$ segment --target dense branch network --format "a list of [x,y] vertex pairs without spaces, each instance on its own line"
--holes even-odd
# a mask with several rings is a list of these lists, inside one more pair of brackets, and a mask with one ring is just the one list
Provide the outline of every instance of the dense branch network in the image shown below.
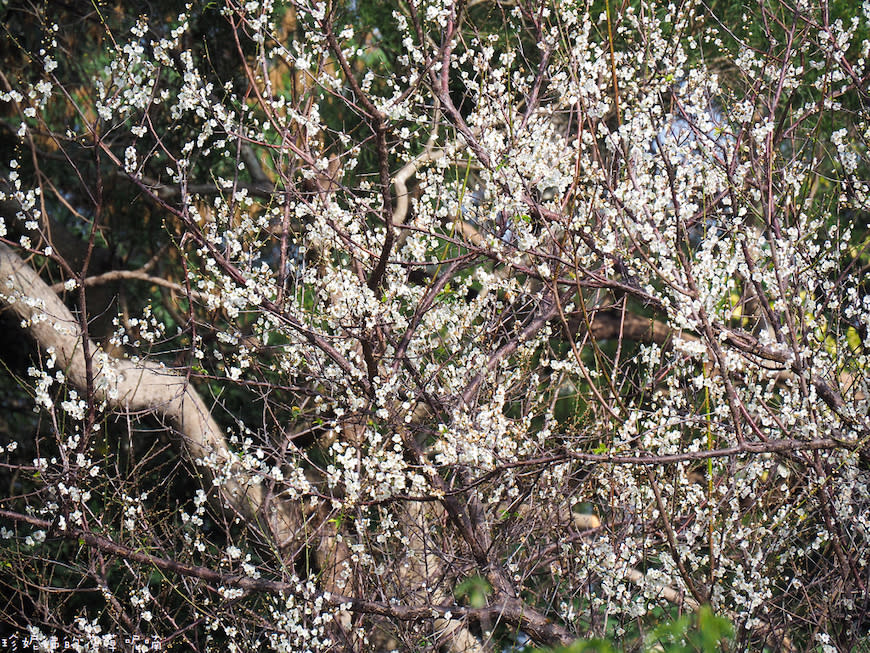
[[[868,380],[868,203],[867,12],[759,1],[738,31],[718,4],[628,2],[619,16],[569,2],[405,2],[386,10],[371,3],[227,2],[169,16],[98,15],[78,34],[48,16],[6,8],[16,74],[1,74],[4,128],[16,154],[0,161],[0,300],[5,318],[35,346],[4,356],[9,388],[35,406],[17,443],[3,443],[0,549],[20,564],[0,577],[15,597],[2,620],[37,633],[63,633],[94,646],[118,632],[152,636],[193,649],[493,651],[615,633],[625,647],[638,646],[661,610],[673,617],[706,604],[735,623],[738,646],[784,650],[854,645],[866,627],[870,502]],[[54,579],[68,588],[94,586],[96,598],[53,599]],[[92,46],[102,52],[101,64],[78,64],[70,55]],[[27,34],[38,26],[46,41],[36,48]]]

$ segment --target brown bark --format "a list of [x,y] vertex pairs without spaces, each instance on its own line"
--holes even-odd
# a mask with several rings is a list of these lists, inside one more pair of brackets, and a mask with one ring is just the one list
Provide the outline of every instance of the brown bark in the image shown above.
[[[273,505],[268,515],[260,515],[266,507],[266,494],[259,479],[243,467],[239,457],[229,449],[224,433],[212,416],[208,407],[186,377],[160,364],[151,362],[134,362],[109,356],[91,342],[87,350],[93,353],[93,391],[95,400],[116,411],[130,413],[152,413],[169,424],[179,436],[189,458],[210,475],[218,473],[227,480],[221,484],[222,499],[235,510],[249,518],[252,525],[257,522],[257,517],[265,517],[275,541],[286,544],[294,538],[299,521],[298,508],[284,504]],[[72,385],[84,394],[89,391],[81,328],[70,310],[32,268],[4,244],[0,243],[0,304],[20,318],[23,328],[43,350],[53,349],[58,364]]]

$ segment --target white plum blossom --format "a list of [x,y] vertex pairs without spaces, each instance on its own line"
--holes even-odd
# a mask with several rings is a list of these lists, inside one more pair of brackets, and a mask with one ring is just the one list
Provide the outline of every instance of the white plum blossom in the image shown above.
[[[870,474],[867,470],[870,322],[866,217],[870,206],[867,3],[827,8],[802,1],[784,11],[759,0],[739,21],[716,3],[632,3],[619,10],[560,0],[531,3],[418,0],[375,11],[370,3],[224,1],[186,5],[182,14],[145,16],[118,9],[77,34],[59,16],[41,25],[43,45],[17,63],[0,94],[14,151],[0,165],[0,303],[26,346],[8,356],[10,434],[0,447],[11,495],[0,500],[4,585],[26,595],[34,587],[97,588],[64,627],[74,651],[108,648],[134,632],[162,643],[277,651],[389,650],[438,647],[469,651],[563,644],[583,635],[612,636],[622,648],[640,648],[663,614],[707,606],[734,625],[736,648],[810,646],[833,651],[858,645],[870,554]],[[51,647],[56,596],[29,629],[36,645]]]

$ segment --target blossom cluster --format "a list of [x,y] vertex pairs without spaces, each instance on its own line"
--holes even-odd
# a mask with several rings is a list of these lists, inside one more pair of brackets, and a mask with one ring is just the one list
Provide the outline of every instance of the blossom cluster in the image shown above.
[[[74,327],[48,311],[45,297],[0,278],[0,302],[28,307],[21,325],[37,342],[36,359],[21,376],[35,411],[34,444],[3,450],[31,473],[28,490],[0,503],[21,513],[22,525],[2,532],[22,556],[66,538],[92,536],[89,564],[72,565],[100,588],[104,611],[87,602],[66,629],[95,648],[111,629],[182,640],[180,621],[197,624],[204,641],[237,650],[411,649],[453,632],[451,651],[514,645],[497,624],[546,644],[615,631],[626,644],[662,611],[708,603],[736,624],[743,648],[857,643],[870,553],[869,418],[870,289],[867,285],[870,117],[866,107],[870,2],[837,16],[804,3],[787,12],[762,0],[738,30],[702,2],[632,4],[619,16],[568,0],[538,3],[410,1],[369,25],[364,11],[302,0],[283,3],[226,0],[214,15],[191,4],[172,21],[140,15],[102,41],[104,59],[87,82],[64,78],[60,27],[52,25],[35,84],[5,90],[0,99],[15,107],[37,160],[49,144],[63,152],[88,192],[15,159],[5,162],[0,199],[16,202],[16,215],[0,223],[0,238],[22,256],[32,256],[66,299]],[[116,288],[118,316],[98,334],[98,288]],[[154,243],[127,239],[130,205],[154,235]],[[228,36],[224,54],[191,44],[208,32]],[[123,581],[101,568],[107,552],[126,560]],[[82,114],[64,134],[55,125],[63,110]],[[59,227],[83,237],[85,255],[59,236]],[[94,255],[108,239],[122,246],[111,256]],[[93,178],[79,151],[98,152]],[[108,200],[108,180],[127,188]],[[144,550],[163,566],[153,575]]]

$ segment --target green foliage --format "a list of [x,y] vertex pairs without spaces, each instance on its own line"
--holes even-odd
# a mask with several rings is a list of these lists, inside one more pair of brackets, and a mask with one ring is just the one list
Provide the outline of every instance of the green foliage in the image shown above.
[[722,642],[733,636],[733,629],[729,621],[725,618],[717,615],[707,606],[702,606],[696,614],[684,616],[672,622],[663,624],[656,628],[648,638],[648,644],[658,650],[663,650],[667,653],[712,653],[722,650]]
[[456,597],[467,602],[472,608],[481,608],[485,606],[487,602],[487,598],[492,592],[492,587],[486,579],[479,575],[475,575],[465,579],[457,585],[454,591]]
[[[714,653],[727,650],[726,643],[733,635],[733,628],[728,619],[715,614],[709,606],[702,606],[696,613],[659,624],[644,639],[642,650],[649,653]],[[576,641],[569,646],[553,649],[534,649],[543,653],[617,653],[616,640],[596,638]]]

